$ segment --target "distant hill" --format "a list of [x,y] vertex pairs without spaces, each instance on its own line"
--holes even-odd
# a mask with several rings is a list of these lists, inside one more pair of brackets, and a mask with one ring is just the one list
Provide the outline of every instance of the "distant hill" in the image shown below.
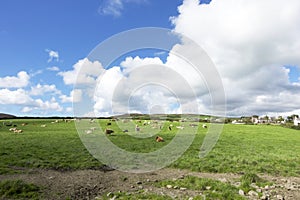
[[2,113],[0,113],[0,119],[9,119],[16,118],[16,116],[8,114]]

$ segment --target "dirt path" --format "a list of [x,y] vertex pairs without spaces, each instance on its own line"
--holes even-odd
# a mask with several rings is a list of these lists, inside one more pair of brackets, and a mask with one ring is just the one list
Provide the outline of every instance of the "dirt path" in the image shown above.
[[[155,172],[143,174],[138,174],[126,173],[118,171],[109,171],[105,172],[97,170],[83,170],[62,172],[50,170],[43,170],[37,169],[22,174],[6,175],[0,175],[0,180],[15,179],[20,179],[43,187],[42,191],[45,199],[65,199],[68,197],[72,199],[95,199],[95,197],[104,195],[110,192],[116,192],[121,191],[134,193],[142,190],[146,192],[168,195],[174,198],[192,197],[197,195],[201,195],[200,191],[174,189],[162,188],[154,186],[155,182],[168,179],[173,180],[182,178],[188,175],[219,180],[234,185],[238,184],[238,178],[241,176],[234,174],[221,174],[203,173],[191,172],[186,170],[168,169],[163,169]],[[270,193],[270,199],[292,199],[290,200],[300,199],[300,178],[296,177],[291,177],[287,178],[283,177],[274,177],[263,175],[261,177],[275,183],[274,186],[264,189]],[[259,199],[255,196],[247,196],[247,198],[254,199]]]

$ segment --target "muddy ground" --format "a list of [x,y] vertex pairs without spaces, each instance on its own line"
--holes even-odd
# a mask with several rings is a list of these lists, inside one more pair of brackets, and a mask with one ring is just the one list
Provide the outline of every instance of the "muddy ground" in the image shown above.
[[[155,193],[161,195],[166,195],[178,199],[193,197],[198,195],[202,195],[201,191],[182,189],[167,188],[154,186],[154,183],[163,180],[173,180],[182,178],[188,175],[218,180],[235,185],[239,184],[238,180],[241,175],[235,174],[225,174],[203,173],[192,172],[184,170],[171,169],[167,168],[154,172],[141,174],[127,173],[114,170],[105,171],[101,170],[88,170],[66,171],[62,172],[60,171],[36,169],[24,172],[20,174],[6,175],[0,175],[0,180],[8,180],[19,179],[38,185],[42,187],[42,197],[46,199],[64,199],[68,198],[73,199],[94,199],[101,196],[120,191],[134,193],[142,190],[146,193]],[[265,175],[258,175],[267,180],[274,182],[274,185],[269,188],[263,189],[263,191],[267,191],[270,195],[268,199],[287,199],[296,200],[300,199],[300,177],[276,177]],[[245,197],[251,199],[260,199],[258,196],[245,194]]]

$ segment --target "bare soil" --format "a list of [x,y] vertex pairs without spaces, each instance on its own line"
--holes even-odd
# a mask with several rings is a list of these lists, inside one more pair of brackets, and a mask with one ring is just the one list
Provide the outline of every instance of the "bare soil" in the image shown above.
[[[241,175],[235,174],[225,174],[203,173],[192,172],[185,170],[181,170],[166,168],[155,172],[138,174],[121,172],[116,170],[107,171],[99,170],[92,170],[60,171],[37,169],[33,169],[29,171],[25,170],[21,174],[5,175],[0,175],[0,180],[11,180],[18,179],[41,186],[42,190],[42,197],[45,199],[91,199],[100,198],[108,193],[123,192],[135,193],[142,190],[147,193],[155,193],[161,195],[167,195],[171,197],[179,199],[201,195],[201,191],[191,190],[187,189],[183,190],[171,188],[171,189],[158,187],[153,183],[163,180],[173,180],[180,179],[186,176],[190,175],[204,178],[208,178],[222,181],[234,185],[238,184],[238,180]],[[300,177],[276,177],[265,175],[260,175],[260,177],[275,183],[272,189],[271,187],[269,192],[273,195],[268,199],[281,199],[279,198],[295,200],[300,199]],[[246,198],[253,199],[257,199],[260,197],[246,196]]]

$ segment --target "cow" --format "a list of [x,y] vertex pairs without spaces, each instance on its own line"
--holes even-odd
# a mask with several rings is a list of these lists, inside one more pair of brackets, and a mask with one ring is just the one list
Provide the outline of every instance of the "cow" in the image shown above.
[[164,142],[164,139],[162,137],[158,136],[156,138],[156,142]]
[[110,129],[106,129],[105,132],[108,136],[109,135],[113,133],[114,133],[114,131]]

